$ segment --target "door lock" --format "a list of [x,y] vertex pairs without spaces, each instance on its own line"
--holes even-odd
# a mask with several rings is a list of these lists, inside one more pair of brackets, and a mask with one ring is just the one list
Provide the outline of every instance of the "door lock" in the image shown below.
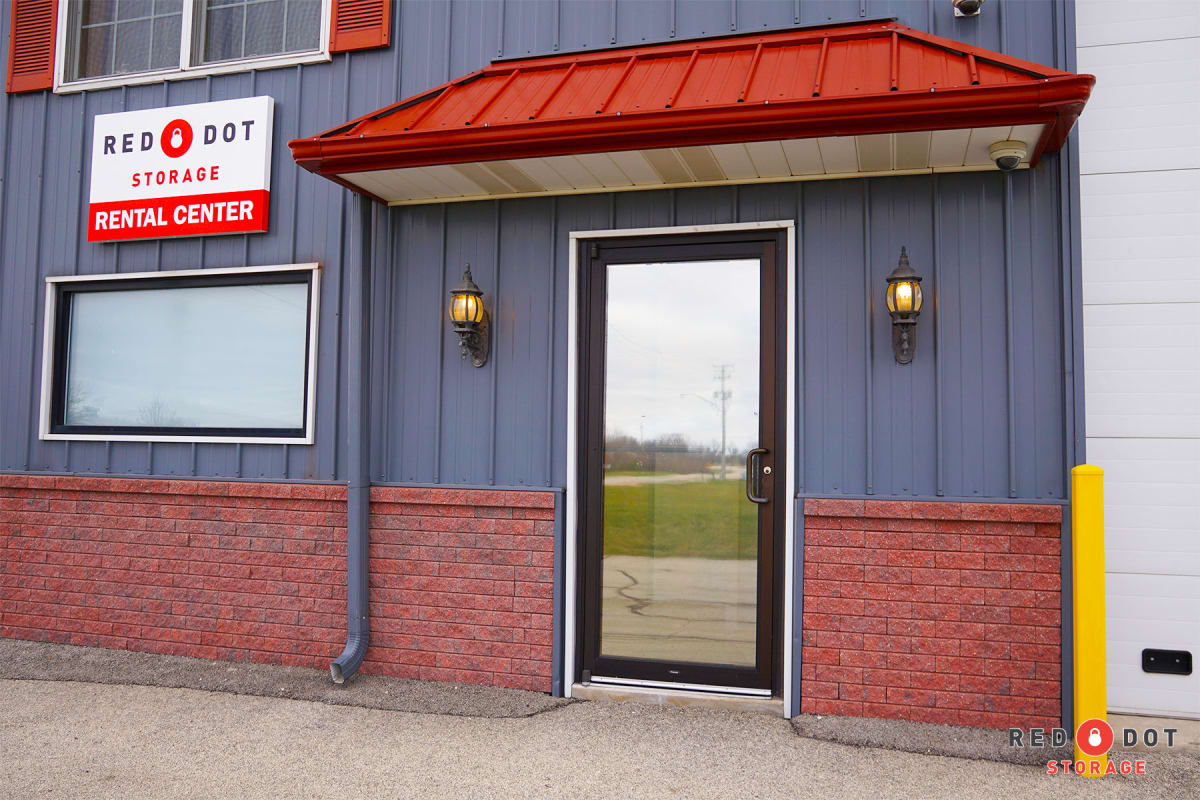
[[764,466],[762,469],[762,474],[765,475],[770,475],[772,472],[772,468],[769,466]]

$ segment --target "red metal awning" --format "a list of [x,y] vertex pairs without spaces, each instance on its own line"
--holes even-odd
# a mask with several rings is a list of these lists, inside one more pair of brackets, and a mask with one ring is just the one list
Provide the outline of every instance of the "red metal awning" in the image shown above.
[[[923,33],[893,22],[874,22],[497,62],[485,68],[312,137],[289,142],[299,165],[386,202],[398,203],[731,182],[960,169],[989,169],[985,145],[1019,134],[1028,139],[1027,165],[1061,147],[1090,94],[1094,77],[1070,73]],[[776,143],[740,151],[720,148],[741,143]],[[839,166],[849,141],[855,160]]]

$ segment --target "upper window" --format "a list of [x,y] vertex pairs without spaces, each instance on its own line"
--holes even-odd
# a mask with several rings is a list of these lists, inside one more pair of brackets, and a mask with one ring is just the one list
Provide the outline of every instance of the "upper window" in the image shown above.
[[325,55],[324,21],[328,18],[328,0],[68,0],[65,20],[64,83],[139,73],[197,70],[251,59],[321,57]]
[[172,273],[165,277],[141,275],[50,279],[45,350],[46,390],[43,400],[43,437],[52,438],[231,440],[311,442],[311,434],[316,272],[312,265],[286,268]]

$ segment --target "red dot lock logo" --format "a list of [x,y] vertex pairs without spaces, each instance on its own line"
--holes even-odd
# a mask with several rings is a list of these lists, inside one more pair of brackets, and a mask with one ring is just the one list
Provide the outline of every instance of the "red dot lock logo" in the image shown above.
[[189,123],[182,119],[175,119],[168,123],[163,129],[160,139],[160,144],[163,151],[169,158],[178,158],[187,152],[193,141],[193,131]]
[[1111,748],[1114,742],[1114,732],[1107,722],[1094,718],[1085,721],[1080,724],[1076,732],[1075,742],[1080,751],[1089,756],[1096,757],[1103,755]]

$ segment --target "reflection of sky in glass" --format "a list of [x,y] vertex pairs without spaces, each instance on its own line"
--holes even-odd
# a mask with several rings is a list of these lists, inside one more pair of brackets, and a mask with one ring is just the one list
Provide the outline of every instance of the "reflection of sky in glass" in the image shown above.
[[736,260],[619,265],[608,265],[606,413],[606,436],[626,435],[649,441],[671,434],[682,434],[692,446],[719,448],[721,435],[720,382],[716,376],[719,365],[730,365],[725,389],[731,393],[727,409],[727,442],[732,451],[743,452],[758,445],[760,261]]
[[302,428],[309,286],[303,283],[117,291],[83,292],[73,295],[67,380],[66,424],[116,426],[259,428]]

